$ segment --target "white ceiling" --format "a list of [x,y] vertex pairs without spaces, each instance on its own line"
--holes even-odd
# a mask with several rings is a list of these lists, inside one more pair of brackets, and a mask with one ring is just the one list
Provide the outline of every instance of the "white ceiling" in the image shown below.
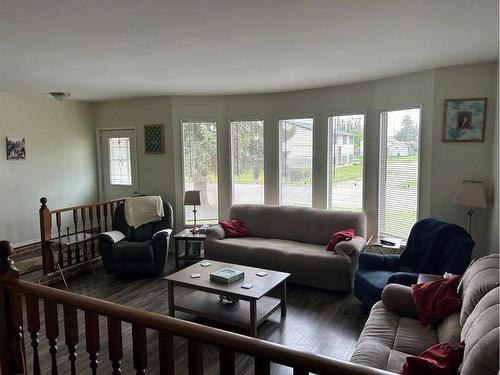
[[325,86],[363,81],[449,65],[495,60],[498,54],[498,0],[130,0],[0,0],[0,91],[41,94],[50,91],[70,91],[73,98],[91,100],[173,94],[234,94],[272,92]]

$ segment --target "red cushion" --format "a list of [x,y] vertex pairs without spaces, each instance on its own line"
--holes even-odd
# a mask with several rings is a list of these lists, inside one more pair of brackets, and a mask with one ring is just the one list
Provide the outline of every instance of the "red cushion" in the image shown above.
[[413,298],[419,318],[423,325],[430,325],[439,323],[454,312],[460,311],[462,302],[457,292],[457,286],[460,276],[454,276],[452,277],[434,281],[430,281],[422,284],[412,285],[413,293]]
[[242,225],[242,221],[238,220],[223,220],[218,223],[223,227],[226,237],[244,237],[249,236],[249,231],[245,228]]
[[399,374],[410,375],[451,375],[456,374],[458,368],[463,359],[464,349],[464,344],[463,342],[459,344],[453,344],[445,343],[437,344],[429,348],[417,357],[407,357],[405,362]]
[[346,230],[339,231],[332,234],[326,248],[327,251],[333,251],[336,244],[337,244],[342,241],[345,241],[350,240],[354,237],[355,233],[354,229],[344,229]]

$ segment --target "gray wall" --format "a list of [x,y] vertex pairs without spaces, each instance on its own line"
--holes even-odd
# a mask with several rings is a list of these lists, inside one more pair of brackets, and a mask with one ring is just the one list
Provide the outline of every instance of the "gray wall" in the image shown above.
[[[91,202],[97,200],[96,146],[92,104],[72,101],[59,102],[50,97],[27,95],[0,94],[0,192],[2,211],[0,218],[0,239],[8,239],[14,244],[19,245],[39,240],[40,232],[38,213],[40,197],[47,196],[49,207],[56,208]],[[6,146],[5,137],[25,137],[27,160],[11,161],[6,160]]]
[[[265,191],[266,203],[278,203],[278,119],[291,116],[312,116],[314,120],[313,206],[326,208],[327,188],[327,117],[332,114],[358,110],[366,112],[366,126],[365,209],[368,215],[370,234],[377,231],[377,206],[379,115],[381,109],[418,104],[422,104],[422,147],[420,201],[420,217],[430,216],[465,225],[465,208],[451,205],[451,200],[460,181],[465,178],[483,179],[491,192],[498,181],[492,176],[494,147],[493,141],[496,123],[493,119],[495,114],[497,73],[496,62],[438,69],[370,82],[318,89],[273,94],[230,96],[181,96],[101,102],[95,105],[96,124],[97,128],[134,126],[138,129],[140,193],[159,193],[174,204],[177,230],[183,226],[181,151],[181,121],[197,119],[216,120],[218,125],[219,210],[221,218],[226,216],[230,203],[230,172],[229,121],[246,118],[263,119],[265,123]],[[488,122],[485,143],[465,144],[446,144],[441,142],[441,134],[444,98],[484,96],[489,97]],[[161,122],[166,124],[166,155],[152,156],[143,154],[142,125]],[[474,237],[477,241],[476,256],[499,249],[490,249],[492,208],[477,210],[474,220]]]

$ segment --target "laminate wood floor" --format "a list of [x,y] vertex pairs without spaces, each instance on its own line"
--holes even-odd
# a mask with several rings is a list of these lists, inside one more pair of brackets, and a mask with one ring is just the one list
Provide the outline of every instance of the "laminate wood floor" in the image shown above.
[[[260,326],[258,332],[259,338],[301,350],[313,352],[343,360],[349,360],[368,315],[358,300],[351,294],[327,291],[288,283],[288,309],[286,318],[281,318],[279,310]],[[165,275],[174,272],[174,264],[170,258],[163,274],[155,278],[132,280],[120,280],[106,274],[103,269],[98,270],[97,277],[89,274],[69,282],[69,289],[73,292],[162,314],[168,315],[166,282],[162,279]],[[80,336],[80,342],[77,348],[77,365],[79,374],[90,374],[88,355],[85,350],[85,336],[83,314],[80,310],[78,317]],[[101,317],[100,322],[101,350],[99,354],[98,374],[112,374],[111,364],[108,359],[106,319]],[[131,326],[123,323],[123,347],[122,374],[133,374],[132,355]],[[59,307],[60,334],[58,342],[58,352],[59,374],[69,374],[68,352],[64,342],[64,326],[61,308]],[[185,339],[176,337],[174,342],[175,346],[175,362],[176,374],[187,374],[187,343]],[[147,374],[159,374],[158,359],[157,333],[148,331],[148,361]],[[204,344],[204,374],[219,374],[218,349]],[[40,332],[40,351],[43,373],[50,373],[50,360],[48,352],[48,344],[42,322],[42,328]],[[176,317],[243,334],[248,333],[243,330],[205,320],[186,314],[176,312]],[[236,359],[236,374],[253,374],[253,359],[237,354]],[[271,369],[273,374],[292,374],[292,369],[273,364]],[[180,299],[194,291],[176,287],[175,300]],[[28,333],[26,340],[28,363],[32,364],[32,352]],[[42,320],[44,309],[40,310]]]

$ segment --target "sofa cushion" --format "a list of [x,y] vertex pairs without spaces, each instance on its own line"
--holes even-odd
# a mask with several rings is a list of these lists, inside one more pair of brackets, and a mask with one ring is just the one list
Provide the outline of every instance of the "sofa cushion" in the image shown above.
[[460,283],[459,290],[463,301],[460,318],[460,324],[463,326],[468,317],[472,312],[477,304],[489,291],[498,286],[499,282],[499,254],[494,254],[479,259],[468,268],[464,274]]
[[254,237],[246,237],[242,238],[226,238],[222,240],[216,240],[206,245],[205,254],[207,258],[220,261],[264,268],[291,273],[290,281],[321,288],[345,291],[350,291],[352,286],[352,269],[356,265],[349,262],[349,259],[324,250],[324,246],[281,239],[273,239]]
[[462,366],[462,375],[479,375],[496,374],[499,368],[499,316],[500,312],[499,303],[499,296],[500,288],[496,287],[485,295],[477,304],[473,311],[466,320],[461,333],[461,338],[465,343],[464,360]]
[[356,236],[366,237],[366,215],[362,212],[336,211],[303,207],[243,204],[230,206],[229,218],[240,220],[254,237],[284,239],[326,246],[332,233],[348,228],[354,228]]
[[441,343],[457,343],[461,341],[460,336],[461,331],[460,320],[460,315],[458,312],[450,315],[441,322],[438,327],[437,330],[439,341]]
[[406,353],[395,350],[391,350],[389,356],[386,370],[391,372],[398,373],[399,373],[408,357],[413,357]]
[[114,245],[114,250],[112,256],[113,262],[125,262],[148,261],[153,261],[154,259],[153,248],[152,241],[137,242],[133,242],[122,240]]
[[[352,362],[382,369],[388,369],[391,351],[395,351],[403,353],[406,355],[418,355],[431,346],[438,343],[438,338],[437,333],[422,326],[418,320],[407,318],[403,318],[396,314],[389,312],[385,307],[384,303],[380,301],[373,306],[369,317],[361,334],[354,354],[351,359]],[[398,353],[393,353],[391,368],[399,367],[398,372],[401,367],[404,360]]]

